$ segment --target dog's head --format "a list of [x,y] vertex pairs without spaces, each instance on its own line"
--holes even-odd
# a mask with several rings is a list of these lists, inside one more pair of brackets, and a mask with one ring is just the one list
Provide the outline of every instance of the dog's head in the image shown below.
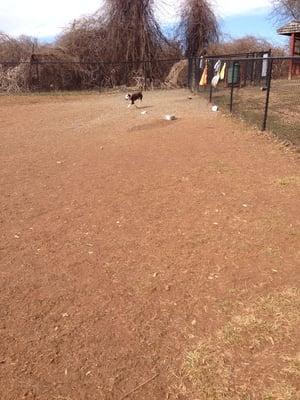
[[132,96],[129,92],[128,94],[126,94],[125,98],[126,100],[130,100]]

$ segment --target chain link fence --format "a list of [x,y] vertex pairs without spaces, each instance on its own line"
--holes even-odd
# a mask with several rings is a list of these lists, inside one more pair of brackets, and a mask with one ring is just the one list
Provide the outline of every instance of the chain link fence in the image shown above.
[[253,54],[249,53],[241,56],[221,56],[193,59],[189,61],[189,85],[190,89],[206,97],[212,104],[217,106],[221,111],[228,112],[255,126],[263,131],[268,130],[274,133],[282,140],[300,146],[300,57],[271,57],[270,51]]
[[[68,90],[106,90],[114,88],[137,88],[145,90],[157,88],[163,88],[168,87],[168,77],[173,66],[177,63],[184,60],[178,58],[166,59],[160,59],[130,62],[107,62],[101,61],[89,62],[65,61],[57,59],[52,55],[43,55],[32,55],[30,60],[21,62],[7,61],[0,61],[0,92],[6,93],[27,92],[57,91]],[[180,86],[187,86],[187,72],[186,67],[181,78]]]

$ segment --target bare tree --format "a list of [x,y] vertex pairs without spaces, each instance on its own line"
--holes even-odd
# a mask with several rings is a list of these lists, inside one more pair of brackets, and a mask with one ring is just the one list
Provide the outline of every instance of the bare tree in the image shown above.
[[284,47],[277,46],[263,38],[252,36],[245,36],[240,38],[235,38],[229,37],[225,40],[215,44],[211,44],[208,49],[209,54],[240,54],[257,52],[266,51],[270,49],[272,50],[272,54],[278,56],[282,56],[286,55]]
[[281,23],[286,22],[290,20],[300,20],[300,0],[272,0],[272,5],[273,7],[271,15],[274,20],[278,23]]
[[[86,66],[99,84],[103,78],[101,85],[107,85],[106,80],[110,86],[119,85],[131,80],[135,81],[137,77],[142,78],[146,76],[154,78],[163,79],[170,67],[159,62],[158,59],[165,56],[180,57],[180,46],[176,41],[169,42],[163,34],[155,18],[154,11],[154,0],[105,0],[102,8],[92,15],[73,22],[63,33],[58,40],[57,44],[64,48],[74,56],[85,62],[92,62]],[[110,65],[106,62],[114,63],[116,65]],[[148,60],[152,62],[143,63]]]
[[[74,21],[64,30],[57,40],[54,46],[37,46],[33,52],[34,42],[24,37],[17,41],[5,35],[0,33],[0,58],[14,58],[18,63],[22,57],[27,60],[29,67],[28,77],[22,87],[43,88],[65,89],[82,87],[88,88],[97,87],[111,87],[125,85],[131,85],[144,86],[149,84],[158,86],[165,78],[173,64],[159,62],[160,58],[178,58],[182,56],[181,47],[178,41],[168,41],[162,32],[154,14],[154,0],[104,0],[104,5],[94,14]],[[19,76],[25,73],[23,69],[9,72]],[[31,63],[33,54],[37,58],[33,68]]]
[[14,38],[0,31],[0,61],[4,61],[19,62],[20,60],[30,56],[34,49],[38,49],[38,45],[37,40],[28,36],[21,36],[17,38]]
[[104,24],[103,17],[99,9],[97,12],[89,16],[75,20],[62,32],[57,41],[57,45],[66,49],[72,55],[77,57],[82,61],[92,61],[103,60],[104,51],[106,44],[107,33]]
[[105,0],[102,8],[92,15],[76,20],[66,28],[59,38],[57,44],[67,49],[74,55],[78,56],[83,60],[101,60],[117,62],[136,62],[140,60],[151,60],[173,47],[164,36],[154,16],[154,0]]
[[206,50],[209,44],[217,42],[219,37],[219,28],[217,19],[212,6],[209,0],[185,0],[182,5],[181,10],[181,21],[179,27],[179,33],[184,43],[185,51],[187,56],[192,57],[200,55]]
[[104,11],[104,19],[107,32],[107,41],[106,56],[112,60],[117,61],[121,60],[134,62],[139,60],[154,59],[161,52],[163,44],[166,43],[166,39],[162,33],[154,15],[154,0],[106,0]]

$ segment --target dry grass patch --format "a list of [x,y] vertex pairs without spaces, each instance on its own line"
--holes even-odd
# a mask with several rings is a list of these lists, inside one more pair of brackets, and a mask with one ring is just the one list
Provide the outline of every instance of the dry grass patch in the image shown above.
[[297,329],[299,321],[300,291],[296,289],[287,289],[287,290],[260,298],[247,306],[239,307],[240,312],[235,314],[220,330],[203,339],[195,350],[188,353],[184,368],[185,375],[197,391],[199,398],[212,400],[237,399],[285,400],[296,399],[300,392],[295,382],[299,376],[299,356],[295,355],[295,349],[297,341]]
[[275,179],[275,184],[279,186],[296,186],[296,187],[300,185],[300,176],[288,176],[280,178],[276,180]]
[[297,395],[297,392],[294,387],[291,386],[286,384],[275,384],[275,385],[269,392],[269,390],[265,392],[262,398],[265,400],[295,400],[299,399],[299,391]]

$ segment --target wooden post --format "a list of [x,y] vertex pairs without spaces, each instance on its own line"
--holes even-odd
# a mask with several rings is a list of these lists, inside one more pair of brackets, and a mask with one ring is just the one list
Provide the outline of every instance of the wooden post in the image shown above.
[[[292,33],[290,39],[290,55],[293,56],[294,56],[295,52],[295,33]],[[289,75],[288,79],[291,80],[293,76],[293,70],[294,66],[293,64],[293,60],[290,60],[289,65]]]

